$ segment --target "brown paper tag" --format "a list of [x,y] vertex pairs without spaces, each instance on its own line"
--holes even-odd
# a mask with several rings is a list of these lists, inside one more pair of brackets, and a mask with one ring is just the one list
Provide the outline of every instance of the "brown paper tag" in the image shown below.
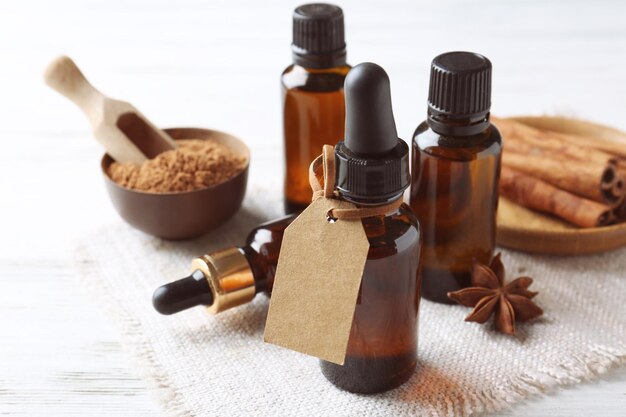
[[327,220],[327,212],[333,208],[355,208],[353,204],[339,200],[320,198],[312,203],[285,231],[282,243],[265,330],[264,341],[342,365],[344,361],[359,289],[369,247],[368,240],[360,220],[338,220],[332,223]]

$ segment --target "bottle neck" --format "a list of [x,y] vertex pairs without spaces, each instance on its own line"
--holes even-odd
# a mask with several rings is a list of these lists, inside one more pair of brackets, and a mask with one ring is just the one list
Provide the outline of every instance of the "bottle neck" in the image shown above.
[[[378,199],[364,199],[356,197],[348,198],[346,196],[342,196],[343,199],[351,203],[355,204],[357,208],[370,209],[380,208],[381,207],[389,204],[403,198],[403,192],[395,194],[391,197]],[[398,206],[391,208],[378,215],[381,216],[388,216],[396,213],[400,210]]]
[[359,197],[350,197],[343,195],[342,196],[343,199],[352,203],[356,205],[360,208],[368,208],[382,206],[390,203],[400,198],[402,198],[404,191],[403,192],[395,194],[389,197],[377,199],[375,198],[369,198],[367,199]]
[[485,131],[490,125],[490,113],[486,112],[475,115],[456,117],[448,115],[440,114],[429,108],[427,120],[427,123],[432,130],[440,135],[451,136],[472,136]]
[[330,53],[318,54],[313,54],[306,52],[295,46],[292,46],[292,51],[293,63],[308,69],[330,69],[347,65],[347,56],[346,49],[335,51]]

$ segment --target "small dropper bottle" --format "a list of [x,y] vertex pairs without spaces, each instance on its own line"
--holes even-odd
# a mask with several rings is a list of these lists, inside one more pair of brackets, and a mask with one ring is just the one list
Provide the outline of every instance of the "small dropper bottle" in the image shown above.
[[293,16],[293,39],[292,48],[293,64],[285,69],[281,77],[283,112],[285,171],[284,194],[284,204],[286,213],[296,213],[307,207],[311,200],[312,194],[308,180],[308,169],[310,164],[321,152],[324,144],[336,144],[344,134],[345,110],[343,87],[346,75],[351,68],[346,62],[346,45],[344,37],[344,17],[342,9],[336,5],[321,3],[301,5],[295,9]]
[[[344,366],[321,360],[322,372],[327,379],[339,388],[355,393],[374,393],[389,390],[407,381],[414,372],[417,356],[417,319],[420,295],[418,270],[420,251],[420,234],[417,218],[405,203],[386,213],[361,219],[370,246],[365,265],[349,338]],[[345,139],[335,146],[336,176],[336,188],[342,198],[362,208],[370,208],[386,205],[401,198],[410,182],[408,145],[398,137],[392,110],[389,78],[381,67],[372,63],[363,63],[353,68],[346,78],[346,122]]]
[[292,215],[260,225],[251,231],[246,240],[246,245],[241,247],[231,247],[198,257],[192,261],[192,272],[190,276],[162,286],[156,289],[153,296],[153,306],[161,314],[170,315],[195,306],[202,305],[206,306],[209,313],[215,314],[250,301],[260,292],[271,293],[281,243],[285,228],[296,218]]
[[488,265],[495,246],[498,182],[500,170],[501,137],[496,127],[489,122],[491,99],[491,62],[485,57],[471,52],[450,52],[438,56],[432,61],[427,119],[417,127],[413,139],[411,207],[418,217],[423,229],[423,247],[422,251],[423,271],[422,295],[429,300],[444,303],[452,303],[446,293],[471,285],[471,271],[474,260]]

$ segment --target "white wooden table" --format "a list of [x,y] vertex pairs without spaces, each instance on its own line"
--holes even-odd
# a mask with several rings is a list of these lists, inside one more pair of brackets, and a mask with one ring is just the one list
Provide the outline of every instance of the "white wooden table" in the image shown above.
[[[112,96],[129,100],[161,126],[194,126],[219,128],[244,138],[253,150],[252,180],[279,183],[281,150],[281,130],[278,76],[290,60],[291,11],[298,2],[121,0],[91,1],[4,1],[0,5],[0,120],[2,124],[0,166],[0,415],[158,415],[138,374],[121,351],[117,334],[79,287],[72,266],[72,241],[89,229],[120,221],[106,197],[99,171],[100,146],[90,137],[87,121],[69,102],[43,85],[41,73],[48,61],[62,52],[74,57],[94,84]],[[446,50],[472,50],[489,56],[494,64],[494,113],[501,115],[552,113],[574,115],[626,129],[626,3],[622,1],[438,1],[341,1],[346,15],[349,62],[376,61],[390,72],[398,131],[406,140],[425,115],[429,60]],[[604,379],[555,392],[520,405],[501,415],[618,416],[626,415],[626,369],[612,371]],[[262,167],[275,166],[275,172]]]

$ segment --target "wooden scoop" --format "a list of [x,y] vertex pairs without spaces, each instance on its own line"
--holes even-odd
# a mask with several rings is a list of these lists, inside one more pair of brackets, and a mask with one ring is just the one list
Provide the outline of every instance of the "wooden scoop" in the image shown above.
[[165,151],[173,149],[177,146],[170,136],[155,126],[133,106],[129,103],[109,98],[102,94],[90,84],[73,61],[68,56],[61,56],[49,64],[44,74],[44,79],[48,85],[74,102],[85,114],[91,123],[94,136],[105,148],[108,154],[115,160],[119,162],[128,162],[139,164],[147,159],[151,159]]

